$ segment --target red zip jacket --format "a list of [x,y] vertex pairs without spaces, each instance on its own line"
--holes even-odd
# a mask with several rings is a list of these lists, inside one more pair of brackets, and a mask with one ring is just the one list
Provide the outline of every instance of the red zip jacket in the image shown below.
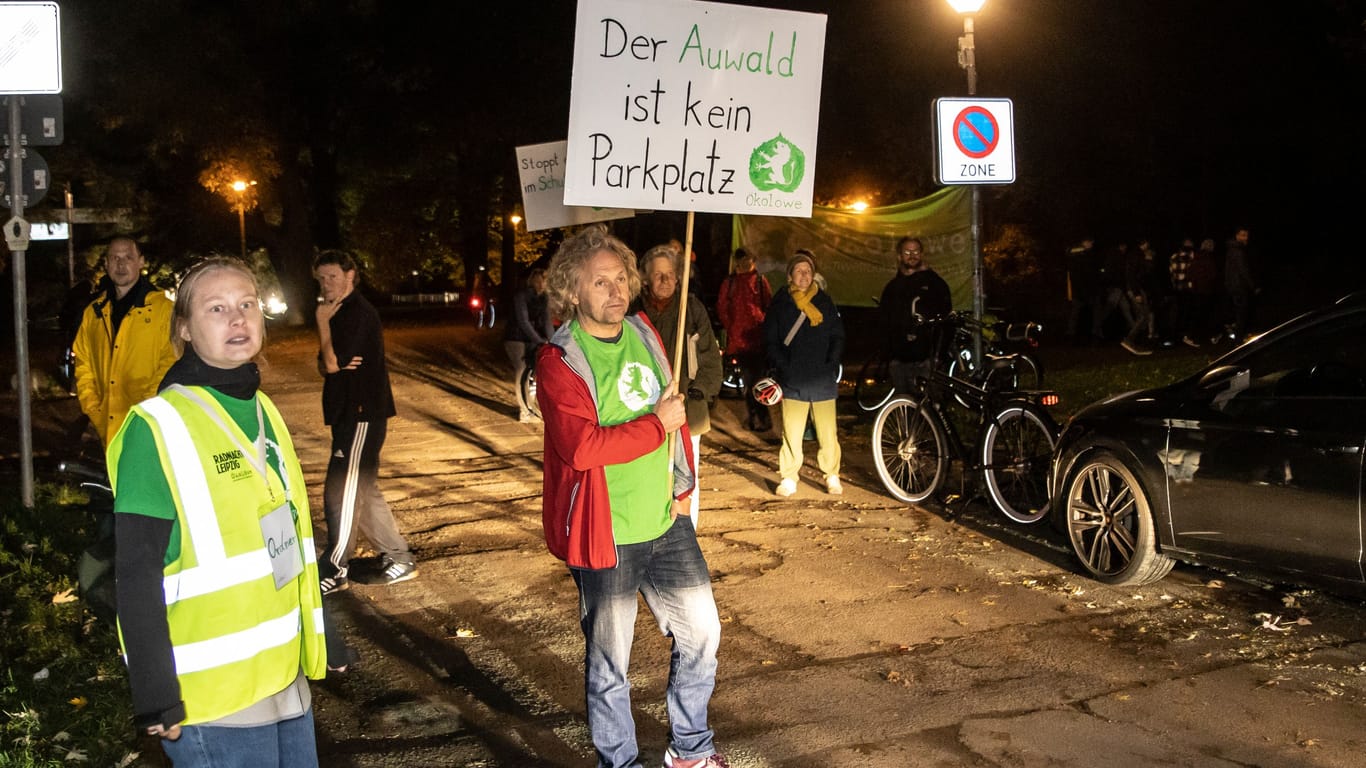
[[[599,425],[594,380],[583,352],[572,336],[571,323],[564,323],[538,354],[536,366],[537,397],[545,427],[543,506],[543,525],[548,550],[571,567],[597,570],[615,568],[617,561],[605,465],[627,463],[660,447],[666,435],[660,420],[651,412],[616,426]],[[686,423],[679,431],[673,466],[675,499],[686,499],[695,487],[694,457]],[[626,317],[622,333],[636,333],[657,361],[657,366],[669,376],[671,370],[658,333],[642,314]],[[663,383],[666,391],[672,380]]]

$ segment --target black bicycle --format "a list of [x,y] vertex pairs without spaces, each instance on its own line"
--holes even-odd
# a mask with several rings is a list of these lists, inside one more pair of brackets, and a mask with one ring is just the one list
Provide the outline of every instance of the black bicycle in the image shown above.
[[[1033,321],[1007,322],[992,314],[985,314],[980,322],[967,311],[955,311],[946,319],[952,331],[951,341],[945,349],[947,371],[950,376],[999,389],[1036,389],[1042,386],[1043,370],[1041,363],[1032,350],[1038,347],[1043,326]],[[975,338],[978,332],[982,337],[982,361],[977,360]]]
[[[945,317],[923,321],[927,332],[935,336],[934,348],[939,350],[938,363],[950,376],[987,388],[999,390],[1035,390],[1042,386],[1043,370],[1040,359],[1031,351],[1038,347],[1043,325],[1032,321],[1008,323],[993,315],[985,315],[980,323],[967,311],[956,311]],[[855,398],[860,410],[876,413],[897,394],[889,363],[880,352],[863,363],[855,383]],[[982,364],[977,359],[974,337],[979,330],[982,336]]]
[[[894,497],[912,504],[928,499],[943,485],[952,461],[961,461],[965,478],[979,472],[987,497],[1008,518],[1019,523],[1034,523],[1047,517],[1050,501],[1047,484],[1048,469],[1059,428],[1047,409],[1060,401],[1055,393],[980,385],[934,369],[927,381],[918,382],[918,392],[894,394],[879,410],[873,425],[872,442],[876,469],[882,483]],[[976,442],[970,445],[961,437],[959,422],[976,430]]]

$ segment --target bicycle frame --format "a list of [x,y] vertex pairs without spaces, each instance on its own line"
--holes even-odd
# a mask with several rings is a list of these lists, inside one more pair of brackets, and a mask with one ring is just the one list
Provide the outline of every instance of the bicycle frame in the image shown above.
[[[1050,498],[1047,487],[1047,473],[1059,427],[1044,408],[1057,402],[1056,394],[1038,391],[1000,390],[934,370],[913,395],[895,397],[883,406],[873,424],[874,465],[886,489],[897,498],[914,504],[930,497],[942,484],[953,461],[961,463],[964,490],[968,475],[980,472],[986,497],[1007,517],[1020,523],[1034,523],[1046,516]],[[967,445],[955,418],[960,412],[976,416],[976,443]]]

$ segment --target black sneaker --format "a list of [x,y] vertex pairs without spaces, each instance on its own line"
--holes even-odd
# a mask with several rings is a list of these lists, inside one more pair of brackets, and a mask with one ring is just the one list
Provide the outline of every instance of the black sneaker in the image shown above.
[[346,576],[336,575],[321,578],[320,583],[321,595],[326,596],[346,590],[350,588],[350,581]]
[[376,583],[384,585],[393,584],[409,580],[417,576],[417,569],[415,563],[403,563],[389,560],[387,565],[381,573]]

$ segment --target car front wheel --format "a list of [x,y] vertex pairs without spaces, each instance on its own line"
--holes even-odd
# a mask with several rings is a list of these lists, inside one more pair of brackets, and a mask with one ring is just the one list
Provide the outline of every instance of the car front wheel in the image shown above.
[[1108,453],[1098,453],[1086,458],[1070,477],[1066,494],[1067,530],[1072,547],[1089,575],[1099,581],[1115,585],[1136,585],[1154,582],[1164,577],[1175,564],[1170,557],[1157,551],[1153,516],[1148,498],[1133,472],[1118,457]]

